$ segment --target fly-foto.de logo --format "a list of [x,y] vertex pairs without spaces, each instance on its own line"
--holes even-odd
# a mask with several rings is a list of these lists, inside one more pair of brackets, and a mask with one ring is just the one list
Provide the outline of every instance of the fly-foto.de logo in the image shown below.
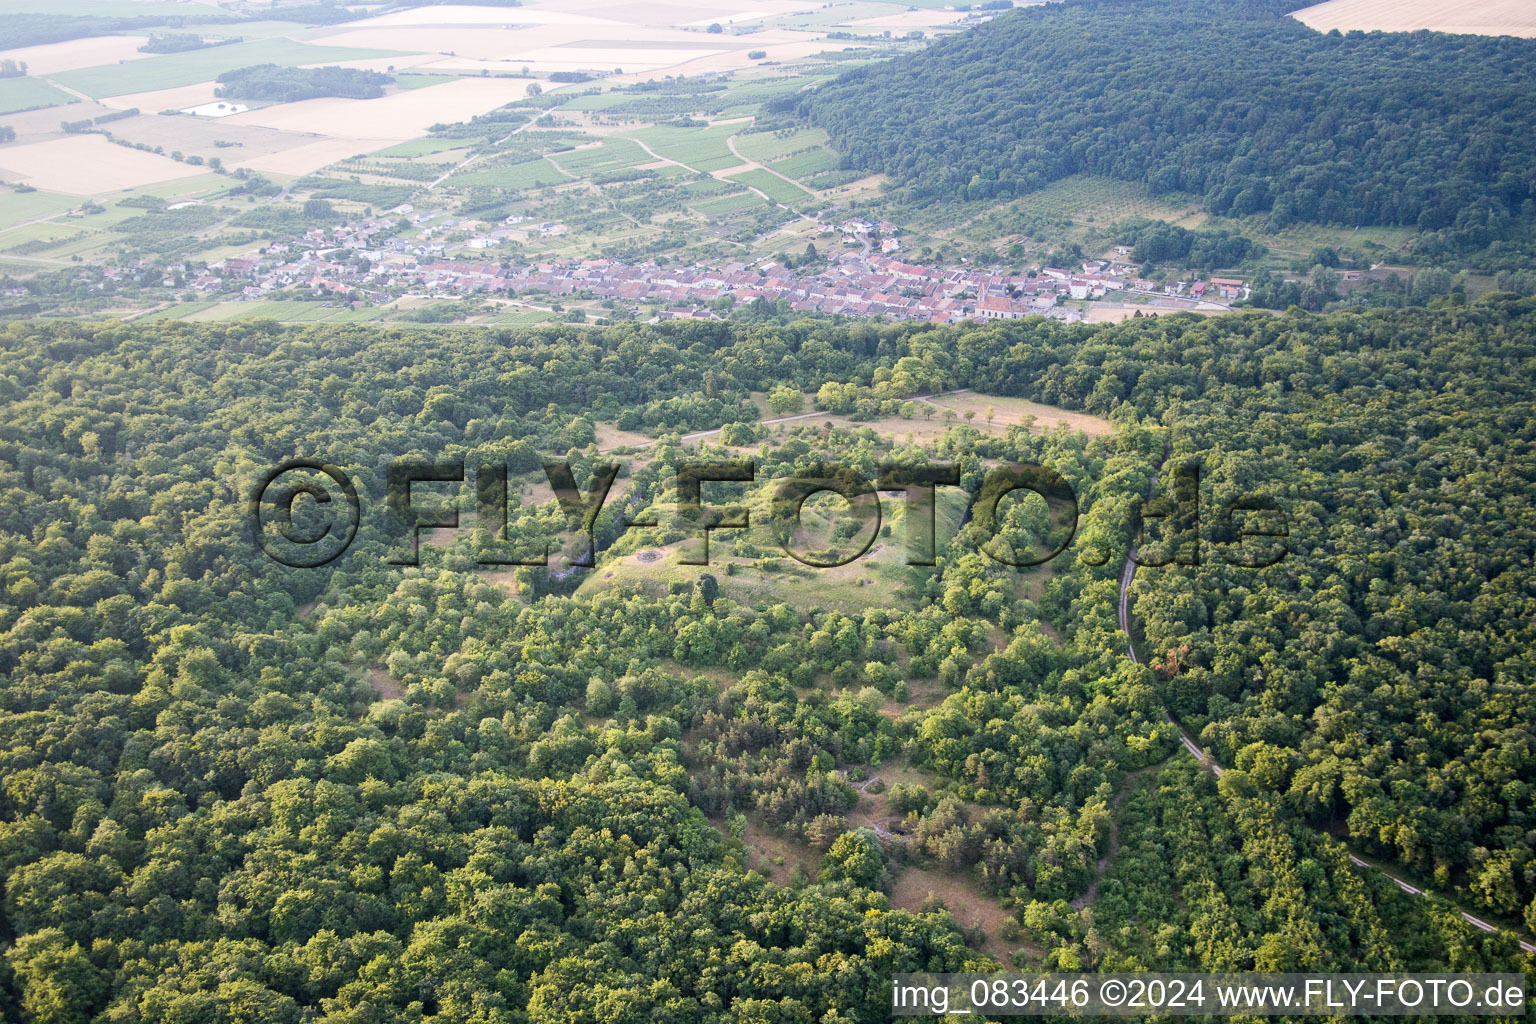
[[[902,502],[907,565],[930,566],[936,564],[940,489],[961,487],[961,473],[951,464],[881,465],[874,479],[850,468],[833,466],[759,481],[756,462],[745,459],[683,462],[673,472],[670,528],[683,532],[680,565],[709,565],[711,534],[767,525],[786,555],[812,568],[837,568],[867,555],[881,530],[884,500]],[[1206,510],[1201,498],[1199,464],[1191,462],[1172,468],[1164,495],[1137,500],[1131,556],[1143,566],[1200,564],[1202,545],[1233,567],[1265,568],[1287,555],[1288,517],[1270,496],[1250,493]],[[469,470],[463,461],[396,460],[385,467],[380,528],[390,551],[383,561],[395,565],[419,565],[421,531],[460,527],[457,508],[423,507],[416,488],[473,489],[476,525],[487,539],[473,555],[484,566],[546,566],[551,560],[548,545],[531,553],[508,534],[509,486],[506,464],[481,464]],[[344,469],[317,459],[292,459],[268,470],[254,487],[246,509],[254,542],[272,560],[294,568],[316,568],[333,562],[351,547],[365,521],[358,486]],[[1044,465],[1012,463],[990,468],[967,498],[962,524],[975,524],[979,551],[994,562],[1021,568],[1042,565],[1072,550],[1078,532],[1079,502],[1073,487],[1060,473]],[[596,565],[596,528],[621,470],[617,463],[595,463],[583,489],[569,461],[548,461],[542,472],[576,540],[568,565],[587,569]],[[848,543],[834,549],[806,542],[799,531],[808,501],[823,494],[842,501]],[[1022,545],[1002,537],[1000,507],[1007,496],[1031,494],[1044,500],[1049,523],[1030,544]],[[768,488],[767,501],[755,514],[742,500],[711,504],[707,491],[722,485]],[[1075,556],[1088,565],[1105,565],[1114,554],[1097,545],[1081,545]],[[658,520],[626,518],[620,530],[662,526]],[[1216,518],[1202,539],[1202,516],[1209,511]],[[1153,528],[1160,534],[1156,547],[1141,543]]]

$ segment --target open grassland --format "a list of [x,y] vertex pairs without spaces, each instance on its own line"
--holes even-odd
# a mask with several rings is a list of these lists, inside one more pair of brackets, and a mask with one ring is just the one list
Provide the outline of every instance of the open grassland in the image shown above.
[[1037,192],[1019,199],[1012,204],[1013,209],[1022,214],[1108,225],[1116,221],[1138,217],[1145,217],[1179,221],[1198,210],[1198,204],[1181,197],[1152,197],[1143,184],[1087,175],[1076,175],[1053,183]]
[[1080,430],[1091,436],[1103,436],[1114,432],[1114,426],[1109,420],[1094,415],[1042,404],[1021,398],[991,396],[968,391],[927,399],[928,403],[944,409],[953,409],[963,418],[967,412],[975,412],[975,417],[968,422],[980,429],[991,429],[1000,432],[1031,417],[1032,428],[1037,431],[1050,431],[1063,425],[1070,430]]
[[1334,247],[1345,245],[1356,248],[1380,247],[1386,250],[1396,251],[1404,247],[1418,232],[1413,228],[1382,226],[1343,227],[1334,225],[1299,223],[1278,231],[1270,231],[1262,214],[1240,219],[1208,218],[1207,226],[1218,228],[1224,227],[1252,238],[1286,260],[1308,255],[1320,247]]
[[[904,505],[900,499],[882,498],[882,524],[863,556],[845,565],[828,568],[807,566],[786,555],[769,530],[771,489],[755,488],[744,502],[755,525],[746,531],[716,531],[710,543],[710,566],[683,565],[684,546],[680,542],[659,547],[628,544],[601,558],[577,592],[590,595],[618,585],[663,595],[672,584],[693,584],[705,571],[717,577],[723,595],[748,605],[783,602],[799,608],[835,609],[854,614],[870,607],[907,607],[916,601],[929,568],[907,565]],[[936,513],[936,535],[940,552],[946,551],[963,515],[964,495],[941,490]],[[764,555],[749,557],[733,553],[735,536],[746,534]],[[812,500],[805,507],[805,521],[823,528],[832,520]],[[851,554],[869,539],[868,530],[851,540],[839,542],[839,549]],[[845,508],[840,499],[831,500]]]
[[53,76],[56,82],[95,98],[186,86],[208,81],[231,69],[266,63],[297,67],[369,58],[399,56],[395,51],[375,51],[305,44],[284,38],[270,38],[153,57],[129,62],[66,71]]
[[1452,33],[1536,37],[1536,5],[1528,0],[1382,0],[1331,0],[1293,13],[1294,17],[1320,32],[1357,30],[1368,31],[1405,32],[1425,29]]

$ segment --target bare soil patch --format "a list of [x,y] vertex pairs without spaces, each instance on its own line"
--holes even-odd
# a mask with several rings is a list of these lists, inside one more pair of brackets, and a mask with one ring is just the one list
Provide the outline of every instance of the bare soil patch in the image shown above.
[[1003,922],[1012,916],[968,878],[936,869],[925,869],[908,866],[900,871],[890,895],[892,906],[915,911],[920,910],[930,894],[937,898],[963,928],[981,926],[986,936],[982,949],[1006,965],[1010,964],[1009,955],[1012,950],[1027,946],[1021,937],[1010,944],[1001,940],[1000,931]]
[[368,681],[370,686],[383,699],[399,699],[404,697],[406,692],[404,687],[380,666],[372,666],[369,670]]

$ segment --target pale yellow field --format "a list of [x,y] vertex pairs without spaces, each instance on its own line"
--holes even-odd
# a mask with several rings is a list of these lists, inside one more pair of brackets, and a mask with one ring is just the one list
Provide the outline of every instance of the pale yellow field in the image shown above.
[[173,161],[169,158],[113,144],[100,134],[65,137],[42,142],[9,147],[0,152],[0,177],[13,182],[19,180],[38,188],[75,195],[97,195],[207,173],[207,169]]
[[8,58],[27,63],[28,74],[36,76],[145,58],[153,55],[139,52],[138,47],[147,41],[147,36],[101,36],[0,51],[0,59]]
[[276,105],[223,118],[226,123],[257,126],[347,140],[370,140],[389,139],[403,141],[424,135],[432,123],[462,121],[525,96],[528,80],[500,78],[461,78],[444,84],[400,92],[374,99],[360,100],[330,97]]
[[864,29],[919,30],[923,29],[949,26],[967,17],[967,13],[933,9],[906,11],[896,14],[847,22],[849,27]]
[[562,3],[560,11],[549,7],[524,6],[516,8],[463,5],[426,6],[417,7],[351,23],[351,27],[366,28],[385,26],[460,25],[501,25],[602,24],[606,19],[573,12],[579,5]]
[[[749,48],[766,50],[766,60],[781,62],[801,59],[825,52],[847,48],[860,48],[870,45],[848,40],[804,39],[805,33],[794,33],[800,38],[790,41],[774,42],[767,38],[775,33],[763,32],[740,37],[750,45],[740,49],[697,58],[670,68],[669,73],[680,75],[697,75],[735,70],[760,65],[764,62],[747,58]],[[628,73],[624,76],[614,76],[608,80],[619,85],[642,81],[651,75]]]
[[1536,37],[1536,3],[1531,0],[1329,0],[1324,3],[1295,12],[1294,17],[1318,31],[1349,30],[1413,31],[1423,29],[1455,33]]
[[518,51],[511,59],[524,61],[538,71],[549,71],[623,68],[627,71],[656,70],[681,65],[698,58],[716,55],[727,51],[688,50],[666,49],[662,45],[655,48],[602,48],[553,46]]
[[168,109],[181,109],[214,101],[216,83],[208,82],[174,88],[136,93],[106,98],[100,101],[106,106],[118,109],[136,108],[142,111],[156,112]]
[[383,139],[361,140],[331,138],[318,140],[291,148],[265,153],[225,159],[225,163],[232,168],[247,168],[265,173],[296,175],[308,174],[335,162],[396,145],[401,139]]
[[338,67],[381,72],[405,72],[421,68],[439,59],[438,54],[409,54],[411,55],[377,58],[365,58],[356,60],[333,62],[315,65],[303,65],[307,67]]
[[559,0],[562,10],[583,12],[605,18],[640,24],[704,27],[717,21],[723,25],[814,10],[825,6],[825,0],[685,0],[667,0],[657,3],[638,2],[628,0]]
[[376,49],[411,49],[437,54],[484,60],[511,60],[526,51],[565,42],[594,31],[590,26],[575,28],[559,26],[522,29],[493,27],[424,25],[367,27],[366,21],[359,26],[322,37],[322,45]]

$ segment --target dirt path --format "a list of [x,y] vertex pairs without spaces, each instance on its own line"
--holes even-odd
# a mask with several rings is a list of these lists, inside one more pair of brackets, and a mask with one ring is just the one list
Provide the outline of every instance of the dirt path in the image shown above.
[[[725,177],[724,172],[703,172],[684,163],[661,155],[641,139],[631,136],[623,136],[634,142],[657,161],[682,168],[695,174],[706,173],[710,176],[722,181],[731,180]],[[755,187],[742,182],[732,182],[748,189],[770,203],[774,202],[766,193]]]

